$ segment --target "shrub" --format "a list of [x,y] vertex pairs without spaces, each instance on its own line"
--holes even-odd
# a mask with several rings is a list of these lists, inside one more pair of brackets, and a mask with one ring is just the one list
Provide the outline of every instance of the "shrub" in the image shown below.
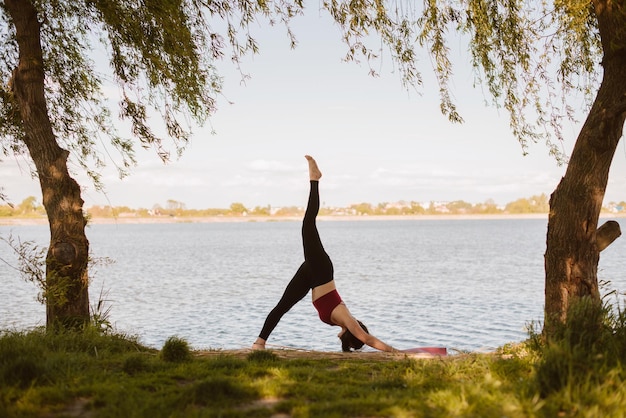
[[625,358],[626,348],[626,327],[625,315],[620,308],[607,303],[599,304],[588,298],[583,298],[570,307],[565,323],[555,325],[553,336],[539,347],[542,355],[536,369],[536,377],[539,391],[543,397],[567,388],[579,388],[596,385],[604,381],[609,373],[616,367],[620,368]]
[[161,351],[161,355],[162,359],[168,362],[182,362],[187,361],[191,359],[191,352],[187,341],[178,337],[173,336],[168,338],[165,343]]
[[274,362],[278,360],[278,356],[271,351],[263,350],[255,350],[247,355],[247,359],[254,362],[265,363],[270,362],[268,363]]

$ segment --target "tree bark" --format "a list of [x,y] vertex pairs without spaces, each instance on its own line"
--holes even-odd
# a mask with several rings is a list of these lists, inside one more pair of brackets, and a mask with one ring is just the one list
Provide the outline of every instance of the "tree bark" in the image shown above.
[[593,105],[577,139],[565,175],[551,196],[545,259],[545,321],[544,332],[550,337],[554,324],[565,321],[569,307],[578,299],[588,297],[600,305],[601,299],[598,288],[597,269],[602,242],[597,241],[598,220],[606,188],[610,166],[618,143],[622,136],[626,114],[626,10],[620,10],[618,5],[608,0],[595,0],[594,5],[604,51],[603,65],[604,73],[602,82]]
[[37,171],[49,223],[51,240],[46,259],[46,287],[47,327],[75,328],[89,321],[88,275],[87,269],[89,246],[85,233],[86,221],[82,211],[83,203],[79,186],[70,176],[67,167],[69,152],[58,145],[48,113],[44,90],[44,71],[39,22],[36,10],[30,0],[5,0],[5,6],[15,27],[17,41],[19,49],[19,63],[13,72],[11,82],[14,99],[19,109],[25,135],[23,140],[28,149]]
[[603,251],[621,235],[621,230],[620,226],[618,222],[613,220],[609,220],[599,227],[596,233],[596,243],[599,252]]

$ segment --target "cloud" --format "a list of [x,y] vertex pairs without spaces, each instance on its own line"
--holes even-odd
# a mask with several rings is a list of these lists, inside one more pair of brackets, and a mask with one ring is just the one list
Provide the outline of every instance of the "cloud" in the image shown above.
[[246,164],[246,168],[254,172],[277,173],[294,173],[297,171],[302,171],[302,165],[297,167],[292,164],[289,164],[282,161],[270,160],[254,160]]

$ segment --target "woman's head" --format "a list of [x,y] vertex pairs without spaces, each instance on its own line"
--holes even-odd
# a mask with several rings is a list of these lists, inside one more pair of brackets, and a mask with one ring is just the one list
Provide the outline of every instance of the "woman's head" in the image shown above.
[[[349,352],[353,350],[351,349],[357,350],[363,347],[364,343],[357,338],[346,328],[344,332],[340,337],[342,344],[342,352]],[[357,321],[361,327],[365,332],[369,332],[367,328],[362,322],[357,320]]]

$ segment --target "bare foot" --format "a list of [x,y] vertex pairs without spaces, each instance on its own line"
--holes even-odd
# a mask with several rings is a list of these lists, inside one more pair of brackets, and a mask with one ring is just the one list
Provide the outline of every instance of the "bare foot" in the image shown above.
[[322,176],[322,174],[317,165],[316,161],[309,155],[305,155],[305,157],[308,161],[309,166],[309,170],[310,180],[318,181]]
[[265,348],[265,340],[259,337],[259,338],[256,339],[251,348],[253,349],[251,350],[264,350]]

